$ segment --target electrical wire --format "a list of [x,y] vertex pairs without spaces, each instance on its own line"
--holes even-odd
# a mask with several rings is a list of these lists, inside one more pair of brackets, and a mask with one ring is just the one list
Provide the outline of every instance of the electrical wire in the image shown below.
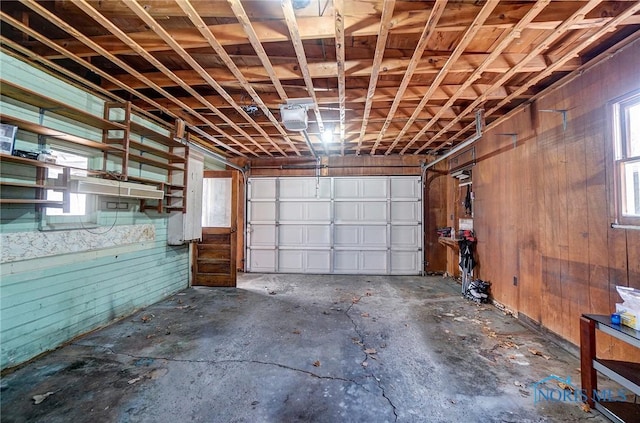
[[[98,235],[102,235],[106,234],[112,230],[115,226],[118,220],[119,207],[116,207],[115,213],[114,220],[110,227],[104,231],[92,231],[88,228],[84,226],[81,217],[79,217],[79,222],[82,229],[91,234]],[[120,204],[121,194],[120,196],[121,189],[122,175],[118,173],[114,172],[109,172],[108,170],[107,175],[115,179],[118,183],[118,192],[117,203]]]

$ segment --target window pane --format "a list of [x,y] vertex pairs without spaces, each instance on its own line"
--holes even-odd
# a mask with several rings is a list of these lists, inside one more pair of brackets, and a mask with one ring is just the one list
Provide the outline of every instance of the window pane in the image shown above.
[[640,156],[640,103],[638,103],[628,108],[629,130],[629,138],[627,142],[628,157]]
[[[46,216],[84,216],[86,213],[86,206],[87,198],[86,194],[70,194],[70,212],[65,214],[61,208],[46,208]],[[53,151],[53,154],[56,158],[56,163],[62,165],[75,167],[84,169],[88,169],[88,158],[86,157],[59,151]],[[63,193],[51,190],[47,190],[47,200],[58,201],[63,201]],[[48,177],[55,179],[62,173],[61,169],[51,168],[48,172]],[[86,176],[86,172],[72,169],[71,174]]]
[[203,196],[202,227],[231,227],[231,178],[203,178]]
[[637,161],[624,163],[622,169],[622,214],[626,216],[640,216],[640,160]]

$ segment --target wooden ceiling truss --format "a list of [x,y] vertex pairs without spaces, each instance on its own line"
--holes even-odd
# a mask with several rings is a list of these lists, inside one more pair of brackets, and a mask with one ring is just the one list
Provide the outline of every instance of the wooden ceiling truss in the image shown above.
[[[336,0],[111,0],[64,0],[46,1],[0,2],[0,47],[3,52],[38,66],[110,101],[132,101],[135,112],[169,127],[178,119],[184,119],[193,141],[226,157],[263,158],[312,157],[305,134],[316,152],[326,155],[412,155],[441,154],[475,133],[475,110],[483,109],[487,125],[499,123],[509,112],[614,45],[640,36],[640,1],[576,1]],[[288,131],[280,118],[280,105],[297,98],[310,98],[307,134]],[[333,139],[322,142],[325,130]]]

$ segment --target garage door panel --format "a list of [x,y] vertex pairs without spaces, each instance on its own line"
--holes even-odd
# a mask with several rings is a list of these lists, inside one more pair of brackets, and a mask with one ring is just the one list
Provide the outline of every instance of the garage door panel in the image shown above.
[[278,258],[279,271],[283,272],[300,273],[304,273],[304,251],[288,250],[280,250]]
[[249,222],[275,222],[276,218],[276,202],[251,202],[248,210],[249,218]]
[[249,264],[251,271],[258,272],[276,272],[276,249],[270,250],[251,249],[249,255]]
[[391,222],[407,222],[416,223],[421,221],[421,210],[420,203],[416,201],[393,201],[391,204]]
[[359,251],[348,251],[334,250],[334,269],[336,273],[357,273],[359,269]]
[[365,249],[373,247],[386,248],[387,244],[387,226],[385,225],[383,226],[363,226],[360,228],[361,234],[361,245],[363,249]]
[[251,246],[274,246],[276,239],[276,229],[275,225],[268,225],[252,224],[250,228],[249,238],[248,241]]
[[280,213],[279,217],[281,221],[303,222],[306,221],[331,221],[331,215],[330,202],[308,202],[288,201],[279,203]]
[[313,247],[318,246],[322,246],[331,247],[331,225],[314,225],[306,227],[306,236],[305,243],[308,245]]
[[336,222],[351,221],[356,221],[359,219],[360,207],[360,203],[354,202],[344,202],[336,202],[334,206],[335,220]]
[[289,247],[298,247],[302,248],[311,247],[330,247],[331,243],[331,236],[330,225],[279,225],[279,245]]
[[367,202],[365,203],[361,203],[360,208],[361,215],[359,220],[369,222],[382,222],[386,223],[388,219],[387,214],[387,202]]
[[392,198],[404,198],[421,199],[421,194],[422,188],[420,182],[415,178],[391,177],[391,194]]
[[411,251],[391,251],[391,272],[394,274],[415,274],[420,272],[421,256],[419,252]]
[[368,252],[361,252],[361,257],[362,269],[363,273],[387,273],[387,251],[370,251]]
[[375,199],[380,198],[386,199],[388,195],[388,191],[387,178],[369,178],[365,179],[362,179],[359,181],[361,186],[360,189],[361,194],[361,198],[371,199]]
[[417,226],[393,226],[391,229],[391,248],[415,249],[419,249],[421,244],[420,240],[422,235],[421,227],[416,225]]
[[[321,178],[318,182],[316,178],[280,178],[279,185],[280,199],[308,199],[319,198],[330,199],[330,179],[326,178]],[[316,185],[318,184],[318,189],[316,191]]]
[[359,245],[359,227],[345,225],[345,226],[340,225],[335,227],[334,232],[334,244],[337,246],[355,246]]
[[306,252],[306,273],[330,273],[331,269],[330,267],[331,261],[331,251],[327,250],[321,251],[310,250]]
[[249,185],[249,189],[248,198],[255,200],[256,199],[276,199],[276,179],[267,178],[263,179],[261,178],[259,179],[252,179]]

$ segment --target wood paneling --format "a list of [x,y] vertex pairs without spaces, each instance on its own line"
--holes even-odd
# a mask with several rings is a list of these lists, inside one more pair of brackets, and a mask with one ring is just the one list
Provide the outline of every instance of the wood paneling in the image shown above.
[[[564,84],[539,97],[536,101],[487,131],[477,143],[478,163],[473,170],[475,200],[474,223],[478,237],[479,277],[491,281],[494,298],[509,308],[526,316],[550,331],[575,344],[579,343],[579,318],[582,313],[610,314],[619,300],[615,285],[640,286],[640,231],[610,229],[612,218],[608,204],[611,195],[610,166],[611,149],[607,109],[607,101],[640,87],[636,72],[640,67],[640,41],[636,41]],[[599,342],[599,351],[614,357],[630,353],[616,342]],[[544,110],[567,110],[567,127],[563,127],[563,114]],[[517,133],[516,146],[511,137],[503,134]],[[512,283],[515,275],[518,279],[517,287]]]

